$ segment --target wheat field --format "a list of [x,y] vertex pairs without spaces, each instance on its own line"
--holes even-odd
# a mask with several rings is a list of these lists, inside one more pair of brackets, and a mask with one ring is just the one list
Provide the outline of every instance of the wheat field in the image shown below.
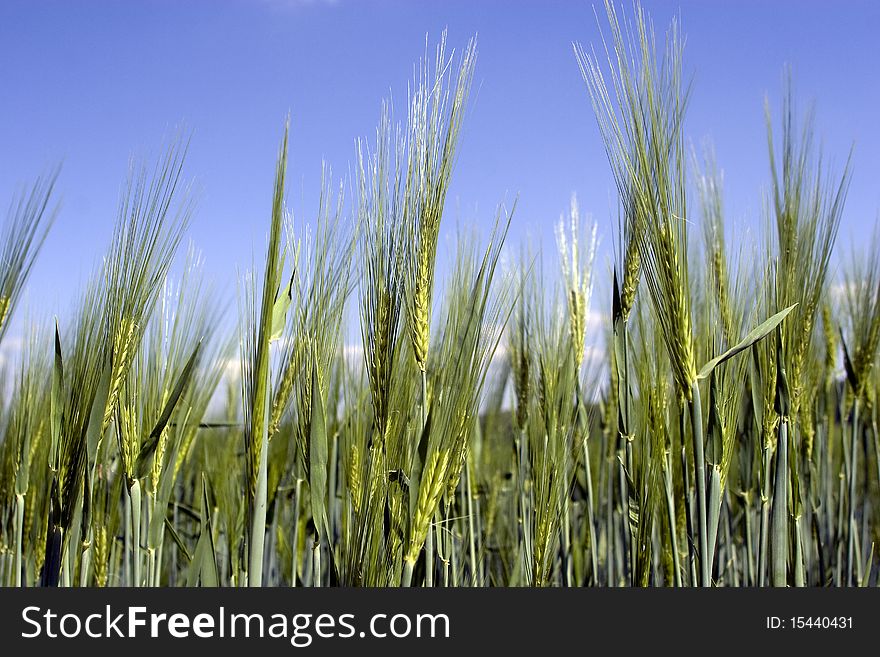
[[[768,186],[757,243],[734,231],[725,213],[722,174],[711,153],[695,154],[683,130],[689,99],[700,92],[683,69],[683,40],[675,25],[658,33],[639,6],[625,13],[605,4],[602,43],[575,45],[572,57],[582,73],[584,109],[599,130],[615,186],[618,214],[595,225],[575,203],[558,227],[556,253],[510,242],[517,207],[500,204],[489,235],[461,234],[449,254],[439,236],[462,137],[477,59],[476,40],[453,51],[443,35],[417,66],[402,112],[385,102],[374,135],[358,142],[349,178],[335,180],[327,169],[317,207],[307,221],[292,222],[288,210],[288,123],[277,154],[267,238],[256,267],[240,274],[234,322],[227,322],[196,251],[182,246],[195,208],[185,167],[186,139],[129,175],[106,254],[77,299],[52,322],[30,322],[22,350],[0,379],[0,583],[10,586],[567,586],[876,586],[874,543],[880,534],[880,434],[878,426],[880,315],[880,232],[863,250],[843,259],[835,245],[852,171],[827,167],[809,114],[799,114],[791,84],[778,104],[767,103]],[[62,171],[52,169],[12,201],[0,238],[0,341],[18,307],[30,270],[58,213],[55,188]],[[614,255],[608,282],[596,261],[597,231],[612,237]]]

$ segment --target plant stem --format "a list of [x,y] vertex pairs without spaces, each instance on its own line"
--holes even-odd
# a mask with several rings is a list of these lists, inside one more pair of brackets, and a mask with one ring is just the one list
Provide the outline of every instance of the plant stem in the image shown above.
[[476,539],[474,523],[473,497],[471,487],[471,480],[469,460],[466,460],[465,467],[465,480],[467,499],[467,507],[469,538],[469,552],[471,564],[471,580],[472,586],[478,586],[477,558],[476,553]]
[[268,478],[267,467],[269,412],[271,407],[270,386],[265,385],[264,417],[260,439],[261,445],[255,491],[252,524],[249,547],[248,580],[248,587],[262,587],[264,541],[265,539],[267,504],[267,482]]
[[771,525],[772,539],[770,545],[771,569],[771,584],[776,587],[784,587],[787,583],[788,529],[788,478],[789,474],[788,457],[788,421],[786,417],[782,417],[780,421],[776,460],[776,470],[774,484]]
[[593,581],[593,585],[598,585],[597,549],[596,530],[594,515],[594,506],[591,467],[588,438],[586,436],[583,441],[584,461],[587,501],[586,499],[587,509],[588,535],[590,553],[591,575]]
[[316,538],[312,549],[313,566],[312,579],[313,587],[321,587],[322,585],[321,549],[320,536],[316,534]]
[[722,502],[721,475],[721,471],[719,466],[713,465],[710,470],[709,476],[708,499],[708,538],[707,565],[710,576],[714,569],[718,529],[720,522],[720,518]]
[[15,496],[16,503],[15,516],[15,543],[16,547],[14,563],[14,587],[22,587],[22,547],[24,508],[24,496],[18,492]]
[[90,565],[91,565],[91,554],[92,550],[91,546],[92,542],[92,529],[89,530],[89,535],[83,542],[83,548],[81,557],[80,576],[79,586],[84,588],[88,586]]
[[804,566],[804,556],[801,529],[801,517],[799,516],[794,519],[794,562],[793,566],[794,574],[794,586],[801,588],[806,585],[806,576]]
[[139,481],[135,480],[129,488],[129,496],[131,503],[131,516],[132,540],[130,545],[133,568],[133,581],[132,586],[137,587],[141,587],[141,564],[139,550],[140,552],[141,516],[141,493]]
[[[433,517],[429,523],[425,546],[426,553],[425,572],[425,583],[426,587],[433,587],[434,571],[434,542]],[[427,375],[426,370],[421,370],[420,375],[421,397],[421,427],[420,436],[427,424]]]
[[858,394],[853,400],[850,451],[848,490],[848,539],[846,569],[846,585],[851,587],[854,583],[853,577],[855,556],[855,549],[856,521],[855,517],[856,497],[857,464],[859,429],[859,412],[860,406]]
[[296,587],[297,583],[299,564],[299,555],[298,551],[299,535],[299,519],[300,493],[302,480],[297,477],[295,485],[295,492],[293,514],[293,524],[291,578],[291,586]]
[[433,587],[434,564],[435,560],[434,553],[434,522],[432,521],[428,527],[428,531],[426,537],[425,547],[426,555],[425,587]]
[[672,475],[672,467],[670,455],[667,453],[665,458],[666,462],[666,466],[664,474],[664,486],[665,492],[667,517],[670,533],[674,575],[674,583],[677,588],[682,587],[682,580],[678,540],[678,534],[676,521]]
[[763,450],[763,487],[761,499],[761,512],[759,532],[758,559],[758,587],[766,586],[767,559],[770,518],[770,490],[771,460],[772,456],[769,445],[765,443]]
[[753,528],[751,501],[751,494],[749,491],[744,498],[743,508],[744,512],[745,530],[746,566],[747,570],[746,575],[746,580],[749,586],[754,586],[757,584],[754,571]]
[[132,574],[132,550],[131,546],[132,542],[132,509],[130,493],[129,495],[124,496],[124,514],[125,522],[124,545],[124,561],[123,582],[125,586],[132,586],[133,575]]
[[688,551],[688,565],[689,585],[693,587],[697,585],[698,578],[696,567],[696,559],[693,536],[694,538],[694,512],[690,488],[690,479],[685,446],[682,444],[681,453],[681,458],[684,498],[686,526]]
[[156,552],[154,548],[148,546],[146,552],[147,550],[147,586],[153,587],[157,586],[156,581],[157,578],[156,573]]
[[415,566],[415,560],[408,558],[405,558],[403,574],[401,581],[401,587],[407,588],[411,586],[414,566]]
[[697,497],[697,506],[696,510],[699,542],[700,586],[705,587],[711,586],[710,569],[711,558],[709,552],[707,503],[706,490],[706,475],[703,436],[702,410],[700,396],[699,383],[695,382],[692,387],[692,432],[695,468],[695,482]]

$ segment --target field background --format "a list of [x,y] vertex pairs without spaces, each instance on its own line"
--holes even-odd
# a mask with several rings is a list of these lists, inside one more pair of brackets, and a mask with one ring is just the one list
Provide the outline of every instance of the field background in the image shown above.
[[3,368],[0,579],[22,585],[595,585],[876,585],[874,549],[880,503],[875,361],[880,340],[880,262],[876,232],[880,138],[874,119],[879,94],[870,27],[880,16],[870,3],[758,3],[652,2],[616,10],[584,3],[244,0],[215,3],[8,2],[1,8],[0,196],[11,200],[0,246],[0,364]]

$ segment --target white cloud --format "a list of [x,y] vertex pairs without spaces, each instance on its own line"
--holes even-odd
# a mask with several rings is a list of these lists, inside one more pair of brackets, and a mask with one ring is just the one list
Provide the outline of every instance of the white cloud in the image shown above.
[[25,348],[25,341],[23,337],[16,335],[6,335],[0,347],[0,368],[4,369],[7,376],[12,377],[14,370],[13,365],[17,364]]

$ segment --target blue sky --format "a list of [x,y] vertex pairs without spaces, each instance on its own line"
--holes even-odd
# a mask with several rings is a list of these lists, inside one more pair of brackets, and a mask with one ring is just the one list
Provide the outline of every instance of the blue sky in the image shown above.
[[[36,266],[29,286],[31,305],[63,313],[109,241],[118,196],[130,156],[150,157],[181,124],[193,134],[186,171],[201,192],[189,236],[204,254],[208,273],[232,300],[236,272],[251,264],[253,251],[262,251],[269,214],[274,159],[285,115],[292,117],[290,202],[299,221],[313,213],[323,159],[340,175],[347,173],[356,138],[373,135],[381,100],[393,90],[400,110],[414,64],[424,51],[426,34],[434,44],[447,26],[450,45],[461,49],[471,35],[478,34],[476,83],[447,208],[446,233],[453,233],[456,224],[489,226],[497,202],[520,195],[510,240],[539,239],[552,248],[552,227],[574,192],[597,223],[607,254],[615,213],[613,188],[586,91],[572,53],[571,42],[598,43],[593,4],[585,0],[280,0],[94,1],[3,0],[0,4],[0,201],[5,204],[19,186],[61,160],[61,213]],[[830,161],[840,167],[854,142],[854,173],[838,253],[848,253],[849,243],[868,232],[880,211],[880,129],[877,119],[880,102],[879,45],[880,5],[869,1],[645,1],[659,30],[680,15],[686,39],[686,68],[695,77],[686,133],[697,143],[710,137],[725,173],[728,214],[744,225],[756,225],[768,171],[763,115],[764,95],[779,108],[784,64],[792,67],[799,101],[816,103],[818,132]]]

